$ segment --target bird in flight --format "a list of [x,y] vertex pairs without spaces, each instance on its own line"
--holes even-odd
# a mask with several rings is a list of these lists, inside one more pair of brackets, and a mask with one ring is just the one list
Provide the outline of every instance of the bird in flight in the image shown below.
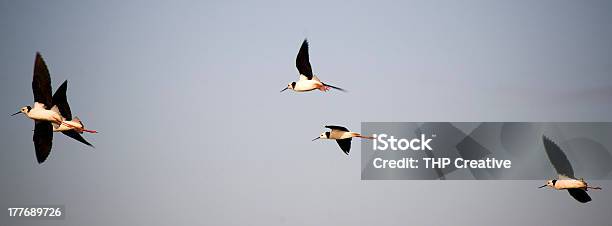
[[345,91],[344,89],[328,84],[322,82],[318,77],[313,74],[310,62],[309,63],[308,42],[305,38],[302,44],[297,56],[296,61],[296,66],[300,74],[298,82],[292,82],[287,85],[288,86],[279,92],[282,92],[288,89],[298,92],[302,92],[311,91],[317,89],[321,91],[327,91],[331,88],[336,89],[341,91]]
[[62,123],[58,126],[54,126],[53,132],[61,132],[67,136],[72,138],[86,145],[93,147],[94,146],[84,139],[81,135],[83,132],[96,133],[98,131],[85,129],[83,122],[77,117],[73,118],[70,107],[68,103],[66,94],[67,88],[67,81],[64,82],[56,91],[53,96],[53,104],[58,108],[59,112],[62,117]]
[[540,186],[539,188],[548,187],[558,190],[567,190],[573,198],[582,203],[588,202],[592,200],[586,191],[589,189],[602,189],[599,187],[591,187],[582,179],[575,179],[573,168],[567,157],[559,146],[545,136],[543,136],[543,142],[548,158],[558,174],[558,179],[548,180],[545,185]]
[[350,151],[352,138],[355,137],[367,139],[374,139],[373,137],[365,136],[355,132],[350,132],[346,127],[331,125],[329,125],[324,127],[332,130],[330,131],[321,133],[319,137],[313,139],[313,141],[320,139],[332,139],[336,141],[343,152],[348,155]]
[[[63,96],[65,102],[65,81],[63,91],[61,91],[62,87],[56,92],[57,98],[52,97],[51,78],[47,66],[40,53],[36,53],[33,75],[32,87],[34,102],[33,106],[26,106],[21,108],[19,112],[12,114],[13,116],[22,113],[35,122],[33,137],[36,157],[39,164],[43,163],[48,157],[52,148],[53,131],[58,129],[63,130],[60,126],[74,127],[69,121],[64,121],[65,117],[62,116],[60,108],[68,106],[61,101],[61,92]],[[60,104],[54,103],[55,100]]]

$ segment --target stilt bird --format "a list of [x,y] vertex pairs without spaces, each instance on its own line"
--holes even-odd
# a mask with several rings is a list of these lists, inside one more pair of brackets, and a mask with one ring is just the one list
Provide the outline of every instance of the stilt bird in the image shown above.
[[[71,114],[67,103],[65,94],[66,90],[67,82],[64,82],[53,97],[52,95],[51,80],[47,66],[40,53],[36,53],[33,75],[32,88],[34,99],[34,105],[22,107],[19,112],[11,115],[16,115],[22,113],[35,122],[33,140],[37,160],[39,164],[43,163],[48,157],[51,151],[54,131],[60,131],[69,136],[86,144],[91,145],[79,135],[70,131],[78,132],[89,131],[84,129],[81,123],[77,123],[78,120],[71,119]],[[75,134],[78,136],[73,136]]]
[[570,162],[565,154],[559,146],[545,136],[543,136],[543,142],[548,158],[559,175],[557,179],[547,181],[545,185],[540,186],[539,188],[548,187],[558,190],[567,190],[573,198],[582,203],[588,202],[592,200],[586,191],[589,189],[602,189],[599,187],[591,187],[582,179],[575,179],[573,168]]
[[280,91],[282,92],[288,89],[293,90],[297,92],[302,92],[311,91],[317,89],[321,91],[327,91],[331,88],[336,89],[341,91],[345,91],[344,89],[321,82],[318,77],[313,74],[310,62],[309,63],[308,41],[305,39],[302,44],[297,56],[296,61],[296,66],[300,75],[298,81],[289,83],[287,87]]
[[38,163],[43,163],[49,155],[52,147],[53,133],[53,127],[52,123],[59,125],[62,123],[62,118],[57,109],[52,111],[53,104],[51,84],[50,76],[46,65],[40,53],[36,53],[33,75],[32,88],[34,99],[34,107],[28,106],[21,108],[19,112],[12,115],[23,113],[29,118],[35,121],[33,140]]
[[348,155],[350,151],[352,138],[356,137],[368,139],[375,139],[372,137],[364,136],[358,133],[354,132],[350,132],[347,128],[340,126],[329,125],[324,127],[332,130],[330,131],[321,133],[320,136],[312,140],[313,141],[320,139],[332,139],[336,141],[344,153]]
[[80,135],[84,132],[97,133],[97,131],[85,129],[83,122],[77,117],[72,117],[71,109],[68,103],[66,94],[67,88],[67,81],[63,81],[65,82],[58,88],[53,96],[53,103],[58,109],[63,121],[59,126],[55,126],[53,130],[55,132],[61,132],[67,136],[72,138],[80,142],[89,146],[94,147]]

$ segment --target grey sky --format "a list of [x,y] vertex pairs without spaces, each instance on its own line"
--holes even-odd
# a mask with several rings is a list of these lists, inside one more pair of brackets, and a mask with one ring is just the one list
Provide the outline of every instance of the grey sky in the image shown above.
[[[611,222],[612,197],[606,190],[591,192],[594,202],[580,206],[564,192],[538,190],[541,181],[360,181],[359,145],[353,144],[352,156],[346,157],[333,142],[311,142],[327,124],[339,124],[358,131],[361,121],[612,121],[612,95],[612,1],[477,1],[373,1],[369,2],[311,1],[0,1],[0,98],[6,117],[0,117],[3,127],[0,156],[0,205],[63,204],[68,208],[65,221],[27,221],[9,222],[15,225],[367,225],[518,225],[602,225]],[[33,124],[28,118],[7,116],[32,101],[30,86],[35,51],[40,51],[50,67],[54,89],[68,78],[68,98],[74,114],[100,134],[85,136],[97,147],[93,150],[60,134],[55,136],[53,151],[45,164],[37,166],[31,139]],[[305,36],[311,41],[310,55],[314,73],[330,83],[346,89],[350,92],[277,93],[298,76],[293,61]],[[610,181],[596,181],[605,188],[612,187]]]

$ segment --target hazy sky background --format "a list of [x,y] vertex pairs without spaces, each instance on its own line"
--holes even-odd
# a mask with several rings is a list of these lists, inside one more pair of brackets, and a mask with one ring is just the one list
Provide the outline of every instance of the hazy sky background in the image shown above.
[[[310,142],[329,124],[339,124],[358,131],[362,121],[612,121],[612,1],[375,1],[365,2],[343,1],[8,1],[0,0],[0,108],[2,129],[0,159],[0,206],[59,204],[68,208],[65,221],[20,221],[8,223],[16,225],[402,225],[604,225],[612,221],[611,181],[595,181],[605,189],[589,193],[595,201],[581,206],[565,192],[536,189],[542,181],[360,181],[359,145],[354,141],[352,155],[346,157],[333,141]],[[74,114],[84,120],[86,126],[101,132],[84,136],[97,147],[90,148],[57,133],[51,155],[43,165],[36,164],[32,139],[33,122],[21,116],[9,117],[21,107],[32,103],[31,82],[35,51],[40,51],[48,64],[54,89],[68,78],[68,98]],[[302,39],[309,38],[313,71],[328,83],[350,90],[346,92],[281,93],[277,92],[299,76],[293,64]]]

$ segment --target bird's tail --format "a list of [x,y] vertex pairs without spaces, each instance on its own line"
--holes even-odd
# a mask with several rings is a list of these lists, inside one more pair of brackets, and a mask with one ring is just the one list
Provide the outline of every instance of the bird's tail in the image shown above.
[[324,83],[322,83],[323,85],[331,88],[339,90],[344,92],[348,92],[346,90],[332,85]]
[[[600,190],[603,188],[599,187],[594,187],[588,186],[588,185],[585,181],[586,189],[584,190],[592,189],[596,190]],[[582,178],[579,179],[583,182],[584,182],[584,179]]]
[[374,137],[368,136],[364,136],[358,133],[354,133],[354,136],[357,137],[364,139],[374,139]]
[[82,126],[83,130],[83,132],[94,133],[98,133],[97,131],[93,130],[91,130],[85,129],[85,126],[83,122],[78,117],[74,117],[73,121],[77,122]]
[[602,188],[600,187],[595,187],[587,186],[585,190],[591,189],[598,190],[602,190]]
[[80,120],[81,119],[75,116],[72,120],[73,121],[78,123],[83,127],[81,128],[85,128],[84,123]]

